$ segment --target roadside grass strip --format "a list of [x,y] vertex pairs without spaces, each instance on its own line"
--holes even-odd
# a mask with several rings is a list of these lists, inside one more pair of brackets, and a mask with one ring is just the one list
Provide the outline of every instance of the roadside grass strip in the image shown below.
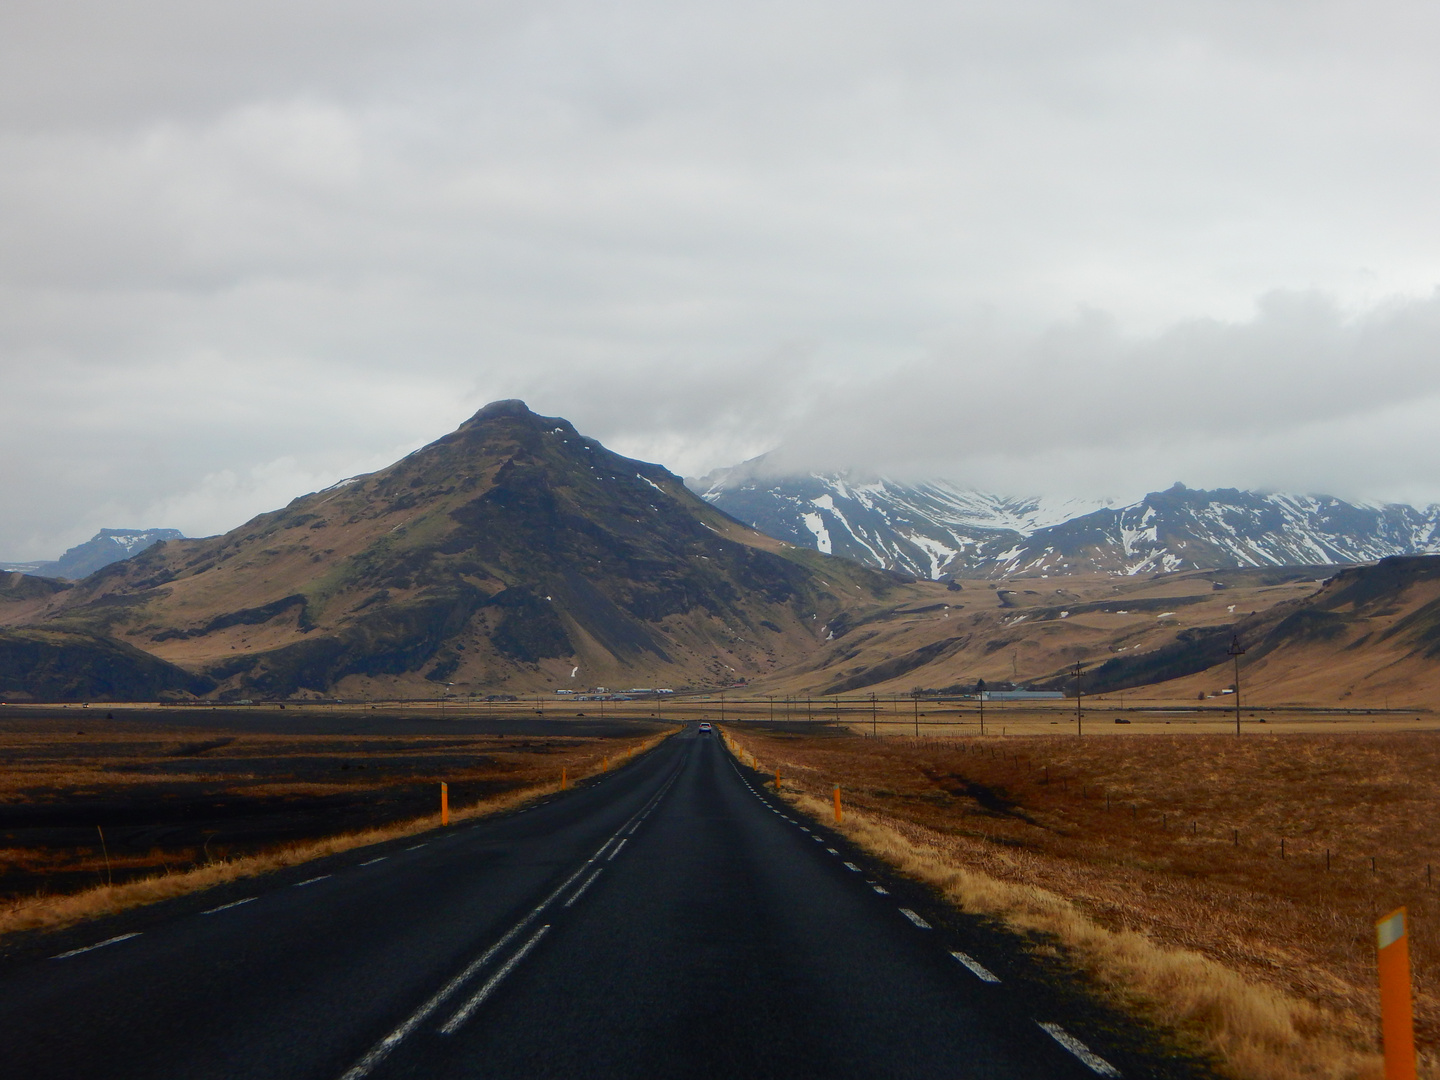
[[50,959],[64,959],[82,954],[140,936],[140,932],[133,932],[116,936],[95,944],[70,950],[54,956]]
[[[1119,1070],[1058,1024],[1050,1022],[1036,1021],[1038,1027],[1097,1075],[1119,1079],[1122,1075]],[[978,979],[988,984],[999,984],[1001,979],[977,960],[962,951],[951,950],[950,955]],[[933,929],[931,924],[910,908],[901,907],[897,910],[917,928],[925,930]],[[777,810],[777,814],[811,836],[816,842],[824,844],[825,840],[820,835],[811,833],[810,829]],[[875,881],[867,879],[866,883],[879,895],[889,896],[888,890]],[[862,872],[860,867],[846,860],[844,867],[855,872]],[[827,846],[826,851],[839,856],[837,849]],[[759,793],[751,790],[759,798]]]
[[1048,1034],[1058,1043],[1098,1075],[1117,1078],[1121,1076],[1121,1072],[1103,1058],[1093,1052],[1082,1042],[1066,1031],[1059,1024],[1037,1021],[1038,1026]]
[[952,951],[951,955],[979,979],[988,983],[1000,983],[1000,978],[968,954],[958,951]]

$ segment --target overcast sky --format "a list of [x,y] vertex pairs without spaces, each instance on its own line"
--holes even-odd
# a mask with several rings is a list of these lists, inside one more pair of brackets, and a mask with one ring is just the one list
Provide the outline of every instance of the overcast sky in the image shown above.
[[1440,494],[1440,7],[1420,3],[1232,2],[727,0],[723,3],[304,0],[11,0],[0,12],[0,557],[50,557],[103,526],[167,526],[210,534],[346,476],[379,467],[448,431],[490,399],[517,396],[622,450],[692,476],[775,447],[793,467],[855,467],[1020,492],[1127,498],[1177,481],[1428,502]]

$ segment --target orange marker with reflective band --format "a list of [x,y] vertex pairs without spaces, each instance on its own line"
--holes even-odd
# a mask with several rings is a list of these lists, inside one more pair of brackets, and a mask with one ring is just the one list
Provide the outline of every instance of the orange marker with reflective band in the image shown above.
[[440,786],[441,826],[448,826],[450,818],[449,814],[448,797],[448,784],[441,781]]
[[839,785],[835,786],[833,795],[834,801],[834,811],[836,823],[840,823],[842,819],[841,798]]
[[1416,1080],[1416,1059],[1414,1041],[1411,976],[1408,948],[1408,910],[1403,907],[1376,922],[1383,1049],[1386,1080]]

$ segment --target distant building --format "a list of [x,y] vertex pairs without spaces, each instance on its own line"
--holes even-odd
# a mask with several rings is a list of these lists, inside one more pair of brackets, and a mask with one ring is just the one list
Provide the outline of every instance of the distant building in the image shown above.
[[1004,691],[983,691],[980,695],[981,699],[987,701],[1026,701],[1063,699],[1066,695],[1060,691],[1037,691],[1017,689]]

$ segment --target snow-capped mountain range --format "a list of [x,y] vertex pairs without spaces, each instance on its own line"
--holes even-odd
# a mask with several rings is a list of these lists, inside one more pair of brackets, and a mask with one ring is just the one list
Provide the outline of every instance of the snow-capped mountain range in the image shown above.
[[145,529],[102,529],[89,541],[71,548],[56,560],[24,563],[0,563],[0,571],[14,571],[46,577],[80,579],[110,564],[127,559],[164,540],[183,539],[183,534],[179,530],[167,528]]
[[746,523],[780,540],[926,578],[1101,571],[1121,575],[1226,567],[1360,563],[1392,555],[1440,554],[1440,505],[1420,509],[1402,504],[1348,503],[1331,497],[1260,493],[1233,489],[1191,490],[1180,484],[1123,506],[1104,505],[1092,501],[1002,497],[943,482],[907,484],[888,479],[859,480],[846,475],[765,476],[759,459],[690,483],[708,501]]

